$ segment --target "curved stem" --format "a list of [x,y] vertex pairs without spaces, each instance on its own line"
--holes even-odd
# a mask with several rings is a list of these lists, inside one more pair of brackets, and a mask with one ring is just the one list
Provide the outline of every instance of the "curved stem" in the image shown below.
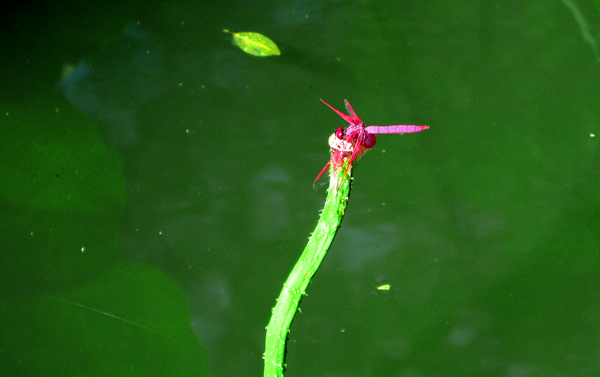
[[308,243],[285,283],[275,306],[272,311],[271,319],[267,327],[264,358],[265,362],[264,377],[282,377],[284,373],[285,346],[290,326],[295,315],[300,301],[305,292],[308,285],[324,258],[335,236],[343,217],[350,191],[351,174],[336,174],[332,171],[330,175],[330,184],[324,207],[316,227],[309,239]]

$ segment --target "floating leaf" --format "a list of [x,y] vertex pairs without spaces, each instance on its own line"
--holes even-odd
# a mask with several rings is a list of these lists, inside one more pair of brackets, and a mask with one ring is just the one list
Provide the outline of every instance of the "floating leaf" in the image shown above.
[[222,30],[233,35],[233,44],[236,45],[246,53],[257,56],[265,56],[280,55],[280,51],[277,45],[271,40],[262,34],[250,32],[233,33],[226,29]]
[[380,290],[390,290],[391,286],[388,284],[383,284],[385,285],[378,286],[377,289]]

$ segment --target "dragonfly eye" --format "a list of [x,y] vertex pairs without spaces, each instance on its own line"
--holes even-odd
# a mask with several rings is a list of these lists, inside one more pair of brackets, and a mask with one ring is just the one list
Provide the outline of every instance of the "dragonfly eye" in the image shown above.
[[376,135],[366,132],[365,131],[362,143],[367,149],[369,149],[373,148],[376,144]]
[[337,129],[335,134],[338,139],[342,140],[344,137],[344,128],[342,127],[337,128]]

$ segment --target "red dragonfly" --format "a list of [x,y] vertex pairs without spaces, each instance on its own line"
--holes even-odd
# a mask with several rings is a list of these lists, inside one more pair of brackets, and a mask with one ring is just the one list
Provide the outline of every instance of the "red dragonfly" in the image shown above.
[[[374,125],[365,127],[364,123],[356,114],[347,100],[344,100],[345,106],[350,115],[345,114],[331,106],[326,101],[320,100],[333,110],[350,124],[346,129],[339,127],[336,131],[335,136],[338,140],[348,142],[352,147],[352,149],[344,175],[348,172],[355,160],[357,161],[367,150],[371,149],[375,146],[377,139],[375,134],[406,133],[413,133],[423,131],[430,127],[426,125],[401,125],[379,126]],[[333,157],[332,157],[316,178],[314,184],[331,165]]]

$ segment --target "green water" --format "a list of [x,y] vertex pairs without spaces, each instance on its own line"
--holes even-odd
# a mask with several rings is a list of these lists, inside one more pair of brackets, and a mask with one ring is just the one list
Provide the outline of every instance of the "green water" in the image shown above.
[[[398,2],[394,1],[162,3],[67,3],[7,8],[2,25],[0,161],[1,287],[0,363],[4,374],[28,376],[233,376],[261,376],[265,327],[281,285],[307,241],[325,197],[325,190],[313,191],[311,183],[328,160],[327,137],[345,123],[318,99],[340,108],[346,98],[367,125],[428,124],[431,129],[412,135],[380,135],[376,146],[359,163],[344,222],[330,252],[310,286],[289,334],[286,376],[592,376],[600,374],[598,357],[600,322],[599,172],[600,104],[599,13],[593,2],[565,0],[523,2]],[[264,58],[248,55],[233,45],[223,30],[259,32],[276,42],[282,55]],[[389,283],[390,291],[376,290]]]

